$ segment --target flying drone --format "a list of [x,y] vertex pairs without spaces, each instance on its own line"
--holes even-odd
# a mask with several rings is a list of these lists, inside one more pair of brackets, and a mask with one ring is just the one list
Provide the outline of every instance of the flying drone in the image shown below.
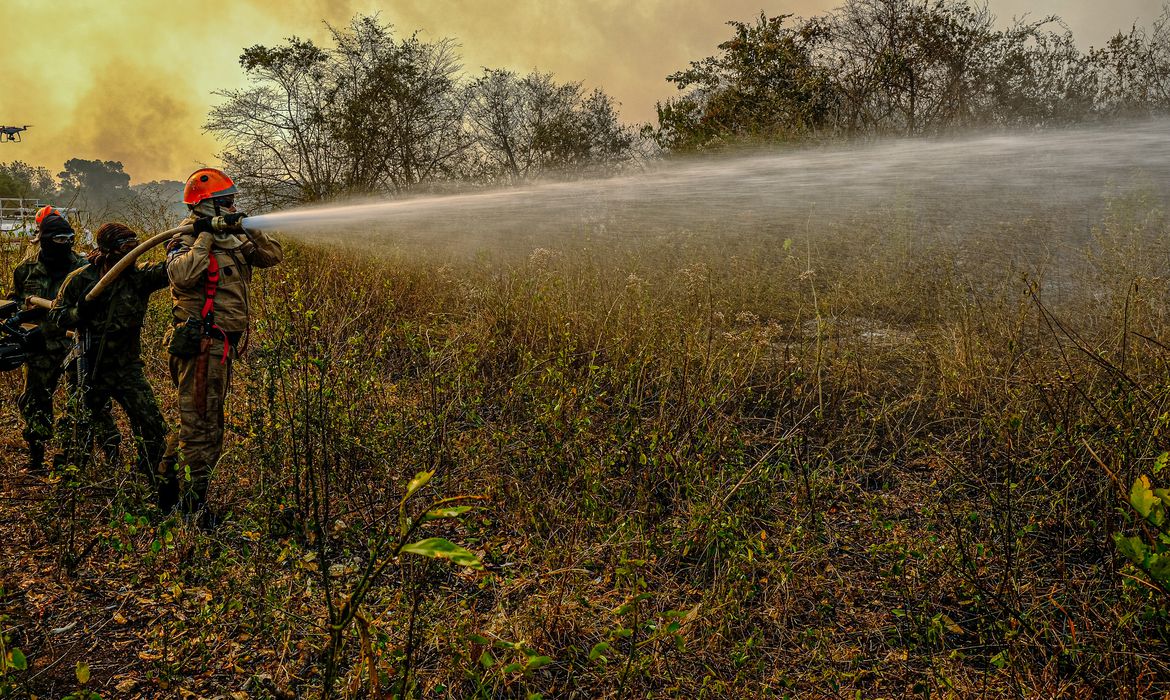
[[11,142],[20,142],[21,138],[20,133],[28,129],[31,125],[26,125],[22,126],[0,126],[0,142],[6,141]]

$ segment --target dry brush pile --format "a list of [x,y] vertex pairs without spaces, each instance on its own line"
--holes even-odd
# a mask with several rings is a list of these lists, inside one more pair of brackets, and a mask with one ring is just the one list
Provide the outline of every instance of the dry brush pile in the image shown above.
[[[1141,474],[1162,485],[1170,406],[1167,223],[1150,200],[1118,198],[1084,231],[1040,218],[943,235],[896,206],[862,220],[819,228],[781,223],[745,234],[698,231],[548,245],[525,253],[442,259],[405,250],[376,256],[293,246],[286,264],[262,275],[254,335],[236,378],[228,451],[215,476],[212,499],[233,516],[217,533],[153,519],[126,465],[102,465],[50,484],[21,475],[13,406],[8,403],[1,580],[8,648],[20,648],[27,669],[7,668],[4,683],[42,695],[95,692],[104,697],[170,697],[178,689],[206,697],[317,697],[328,682],[338,697],[633,697],[1151,697],[1170,691],[1166,590],[1117,552],[1115,534],[1153,538],[1127,504],[1130,486]],[[477,559],[414,557],[402,546],[427,536],[458,544]],[[173,399],[158,359],[148,365],[166,406]],[[160,306],[148,334],[159,335],[166,310]]]

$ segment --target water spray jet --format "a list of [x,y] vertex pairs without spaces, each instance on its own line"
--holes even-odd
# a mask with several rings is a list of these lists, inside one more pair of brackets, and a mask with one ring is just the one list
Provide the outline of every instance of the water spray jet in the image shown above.
[[449,250],[514,249],[519,252],[564,241],[607,242],[619,234],[626,238],[706,231],[717,235],[784,231],[789,236],[813,220],[819,226],[871,220],[876,211],[908,211],[917,230],[962,237],[971,226],[1014,222],[1040,214],[1083,230],[1087,210],[1100,210],[1109,191],[1140,190],[1147,180],[1160,197],[1170,181],[1170,120],[1150,121],[1101,127],[945,138],[906,139],[857,145],[840,144],[707,157],[665,159],[638,172],[607,178],[538,183],[512,189],[304,207],[253,216],[248,227],[327,244],[365,245],[377,251],[390,244]]

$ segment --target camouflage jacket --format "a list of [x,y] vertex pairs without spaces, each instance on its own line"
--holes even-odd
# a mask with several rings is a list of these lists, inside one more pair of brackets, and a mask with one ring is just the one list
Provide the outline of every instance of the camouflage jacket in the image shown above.
[[[205,233],[197,237],[190,235],[176,235],[167,246],[168,269],[171,285],[173,319],[175,323],[181,323],[191,317],[200,317],[206,294],[205,286],[210,257],[213,253],[219,266],[219,279],[213,305],[214,322],[228,334],[241,333],[248,328],[250,309],[250,286],[253,268],[265,268],[275,266],[284,258],[280,244],[259,231],[251,231],[240,246],[229,250],[215,245],[213,234]],[[194,220],[189,218],[182,223],[190,223]]]
[[88,319],[81,319],[78,305],[101,277],[99,270],[92,266],[81,268],[70,274],[64,282],[48,317],[61,328],[78,328],[88,331],[88,353],[90,360],[102,366],[137,364],[141,362],[141,330],[148,307],[150,294],[168,286],[166,263],[161,262],[150,266],[130,268],[110,284],[96,301],[96,306]]
[[[88,260],[74,252],[70,263],[61,271],[51,271],[39,259],[39,248],[23,260],[13,271],[13,289],[7,298],[26,304],[29,297],[34,296],[52,301],[56,296],[65,279],[74,271],[88,266]],[[49,356],[64,356],[73,342],[65,337],[65,331],[50,320],[47,310],[33,310],[28,313],[29,321],[38,323],[43,333],[46,345],[45,354]]]

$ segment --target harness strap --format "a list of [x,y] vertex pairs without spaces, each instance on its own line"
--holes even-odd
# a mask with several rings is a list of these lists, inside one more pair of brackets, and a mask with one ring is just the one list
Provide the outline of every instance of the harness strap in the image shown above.
[[209,256],[209,261],[205,286],[205,301],[202,310],[202,316],[206,321],[212,316],[213,312],[214,298],[217,291],[219,279],[219,268],[218,261],[213,251]]
[[221,357],[221,365],[227,362],[230,346],[227,335],[214,322],[214,302],[220,277],[219,264],[214,252],[210,252],[205,289],[205,300],[202,310],[202,316],[204,323],[204,335],[211,338],[222,339],[223,343],[223,349]]

